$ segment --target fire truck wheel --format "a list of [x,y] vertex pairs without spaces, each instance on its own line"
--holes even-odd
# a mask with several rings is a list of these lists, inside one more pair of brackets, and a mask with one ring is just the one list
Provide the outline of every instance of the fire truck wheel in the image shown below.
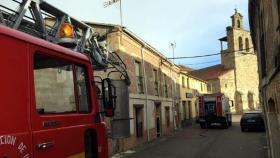
[[203,129],[207,128],[206,127],[206,123],[200,123],[200,127]]
[[226,121],[222,124],[224,128],[228,128],[229,127],[229,123]]

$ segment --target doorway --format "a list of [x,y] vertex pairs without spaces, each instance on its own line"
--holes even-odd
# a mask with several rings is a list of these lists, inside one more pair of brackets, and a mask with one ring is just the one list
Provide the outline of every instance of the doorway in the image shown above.
[[191,120],[192,118],[192,112],[191,101],[187,101],[188,111],[188,120]]
[[235,107],[236,113],[240,113],[238,114],[243,113],[243,107],[242,94],[240,92],[236,91],[235,94]]
[[187,114],[186,101],[184,101],[182,102],[183,110],[183,120],[185,121],[187,118]]
[[156,133],[157,137],[160,137],[161,135],[161,103],[155,103],[155,118],[156,122],[155,120],[156,124]]

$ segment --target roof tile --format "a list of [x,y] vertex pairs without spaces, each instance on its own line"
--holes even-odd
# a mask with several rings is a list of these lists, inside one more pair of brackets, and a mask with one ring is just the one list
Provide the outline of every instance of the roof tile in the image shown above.
[[213,79],[217,79],[219,77],[232,70],[233,69],[226,69],[223,64],[220,64],[216,65],[208,67],[202,69],[196,70],[190,72],[188,73],[194,76],[202,79],[208,81]]

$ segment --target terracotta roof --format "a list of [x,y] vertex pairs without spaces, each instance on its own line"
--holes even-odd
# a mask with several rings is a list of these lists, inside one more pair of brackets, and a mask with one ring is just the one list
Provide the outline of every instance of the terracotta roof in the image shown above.
[[213,65],[215,66],[208,67],[201,69],[189,72],[189,74],[193,75],[194,76],[202,79],[206,81],[207,81],[218,78],[219,77],[232,70],[233,69],[225,69],[225,67],[221,64],[217,64],[219,65]]
[[188,73],[184,74],[189,77],[193,78],[202,82],[208,83],[207,82],[207,81],[197,77]]
[[182,65],[177,65],[181,68],[180,69],[187,72],[194,71],[195,69]]

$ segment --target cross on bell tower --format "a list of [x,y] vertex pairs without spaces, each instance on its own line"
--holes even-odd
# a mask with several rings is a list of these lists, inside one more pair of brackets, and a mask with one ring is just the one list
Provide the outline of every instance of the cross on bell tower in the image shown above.
[[231,16],[232,20],[232,28],[237,29],[243,29],[243,16],[239,13],[237,9],[235,9],[235,14]]

